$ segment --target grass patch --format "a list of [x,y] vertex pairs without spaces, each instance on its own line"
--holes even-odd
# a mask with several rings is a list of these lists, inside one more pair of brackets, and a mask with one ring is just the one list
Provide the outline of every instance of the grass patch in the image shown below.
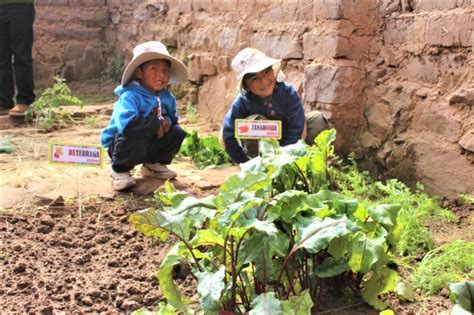
[[456,282],[465,281],[470,279],[474,279],[474,270],[473,266],[474,258],[474,242],[465,242],[461,240],[457,240],[453,242],[445,244],[427,253],[420,264],[418,268],[413,275],[413,283],[414,287],[423,293],[432,295],[437,293],[443,288],[447,288],[449,283]]

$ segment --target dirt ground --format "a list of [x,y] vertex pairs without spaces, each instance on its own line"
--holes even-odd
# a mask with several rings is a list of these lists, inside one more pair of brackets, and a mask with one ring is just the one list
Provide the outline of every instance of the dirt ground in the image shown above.
[[[130,226],[127,219],[131,213],[149,206],[153,191],[162,183],[140,180],[136,188],[122,193],[114,192],[110,186],[108,160],[104,168],[58,167],[47,163],[47,145],[50,140],[87,144],[97,144],[100,131],[107,124],[111,103],[70,109],[79,113],[74,116],[76,121],[65,128],[49,133],[40,133],[33,126],[22,121],[13,121],[7,117],[0,117],[1,137],[9,135],[17,150],[11,154],[0,154],[1,176],[0,207],[0,313],[33,313],[38,314],[69,313],[128,313],[143,306],[153,307],[163,299],[156,278],[156,271],[170,244],[153,244]],[[239,171],[237,166],[206,170],[198,170],[189,160],[181,158],[174,161],[170,167],[178,172],[178,179],[172,183],[178,188],[199,196],[204,196],[216,192],[221,184],[231,175]],[[417,303],[402,303],[395,299],[390,303],[397,314],[448,314],[452,304],[444,293],[429,299],[422,299]],[[344,302],[327,303],[322,314],[374,314],[378,313],[359,300],[353,301],[349,298]],[[472,211],[459,210],[459,217],[466,216],[460,225],[436,227],[436,233],[440,242],[461,236],[472,221]],[[191,277],[178,279],[187,296],[197,299]],[[186,124],[188,128],[210,133],[205,124]],[[97,115],[96,123],[88,126],[80,117]]]

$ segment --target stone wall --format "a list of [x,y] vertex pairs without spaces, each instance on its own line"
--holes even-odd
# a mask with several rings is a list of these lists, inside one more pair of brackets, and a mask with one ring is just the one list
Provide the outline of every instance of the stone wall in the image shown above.
[[258,48],[273,57],[283,59],[283,70],[287,79],[300,92],[306,110],[317,109],[324,111],[338,132],[336,147],[342,153],[354,152],[367,168],[378,173],[401,178],[411,185],[421,180],[429,191],[453,197],[459,193],[474,193],[474,125],[472,112],[474,88],[472,73],[473,9],[471,0],[382,0],[374,1],[338,0],[282,0],[278,1],[244,0],[186,0],[156,1],[116,0],[37,0],[35,63],[37,82],[48,80],[54,74],[61,74],[71,81],[95,78],[131,59],[131,51],[137,43],[155,39],[164,42],[173,54],[186,62],[189,71],[188,96],[181,101],[197,106],[199,114],[217,129],[235,94],[236,83],[229,63],[240,49],[249,46]]
[[84,80],[99,78],[106,67],[105,52],[114,47],[105,41],[107,28],[110,23],[110,14],[105,4],[105,0],[38,0],[36,5],[35,38],[33,56],[36,85],[42,87],[51,85],[53,75],[60,75],[64,77],[69,81]]
[[430,192],[454,196],[461,192],[474,194],[474,74],[473,70],[474,62],[473,48],[474,6],[470,0],[419,0],[415,1],[380,1],[379,14],[383,19],[383,24],[377,35],[374,50],[366,69],[367,84],[364,114],[366,121],[366,131],[360,135],[362,150],[378,167],[380,172],[399,178],[412,185],[420,179]]

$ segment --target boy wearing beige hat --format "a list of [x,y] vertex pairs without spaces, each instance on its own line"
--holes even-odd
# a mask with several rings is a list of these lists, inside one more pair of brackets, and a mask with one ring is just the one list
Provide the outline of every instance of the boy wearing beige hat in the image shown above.
[[170,55],[166,47],[159,41],[150,41],[136,46],[133,51],[133,58],[124,70],[120,85],[114,91],[119,98],[115,104],[109,124],[103,131],[101,135],[101,143],[106,148],[111,159],[111,171],[112,185],[115,190],[123,190],[135,185],[135,181],[130,172],[137,164],[142,164],[141,175],[162,179],[173,179],[178,175],[167,167],[178,151],[186,135],[182,128],[178,125],[178,117],[176,109],[176,100],[174,96],[167,88],[168,84],[182,82],[187,80],[187,70],[184,64]]
[[255,140],[238,141],[235,136],[235,120],[240,119],[260,119],[281,121],[281,137],[279,141],[282,146],[296,143],[299,139],[303,139],[311,145],[316,135],[323,130],[330,128],[327,120],[321,112],[311,112],[305,115],[300,98],[295,89],[290,84],[283,82],[284,76],[280,70],[281,60],[269,57],[257,49],[251,48],[245,48],[236,55],[231,64],[239,83],[240,93],[234,100],[224,119],[221,136],[227,153],[236,163],[243,163],[258,154],[258,147],[251,145]]

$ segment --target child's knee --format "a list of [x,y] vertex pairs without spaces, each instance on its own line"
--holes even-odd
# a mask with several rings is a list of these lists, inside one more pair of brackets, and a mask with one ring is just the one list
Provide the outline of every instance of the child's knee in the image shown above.
[[330,129],[329,123],[327,119],[323,113],[319,111],[308,112],[305,116],[306,135],[304,138],[306,142],[311,145],[314,143],[314,140],[317,135],[324,130]]
[[178,139],[182,141],[187,135],[187,133],[178,125],[174,125],[170,128],[169,132],[173,135],[173,137]]

